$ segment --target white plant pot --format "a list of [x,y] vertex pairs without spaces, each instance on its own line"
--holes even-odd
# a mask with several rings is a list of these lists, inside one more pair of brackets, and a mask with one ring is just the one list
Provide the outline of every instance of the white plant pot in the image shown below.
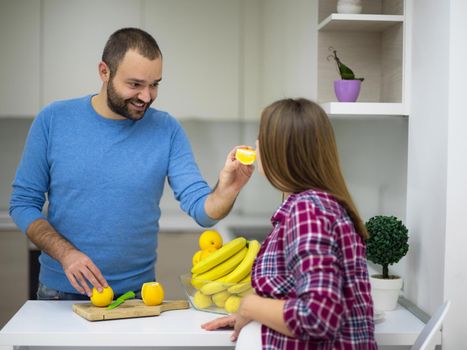
[[354,14],[358,14],[362,12],[362,1],[360,0],[338,0],[337,5],[337,12],[339,13]]
[[371,292],[374,304],[374,309],[380,311],[390,311],[395,309],[397,305],[398,298],[403,284],[403,280],[398,276],[392,276],[398,278],[388,279],[377,278],[382,275],[371,275],[370,278],[371,288],[372,288]]

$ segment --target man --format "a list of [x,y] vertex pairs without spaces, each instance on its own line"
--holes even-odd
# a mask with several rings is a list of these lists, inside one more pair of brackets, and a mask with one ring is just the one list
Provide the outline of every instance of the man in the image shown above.
[[[220,174],[218,183],[213,191],[201,177],[185,133],[176,120],[167,113],[149,108],[157,96],[158,86],[162,78],[162,54],[154,38],[140,29],[124,28],[113,33],[106,44],[98,70],[103,83],[99,94],[81,98],[53,103],[42,110],[32,124],[14,182],[10,206],[10,214],[14,221],[41,250],[38,299],[77,299],[90,297],[92,285],[98,290],[110,285],[117,296],[129,290],[137,291],[144,282],[154,280],[160,200],[166,177],[182,209],[203,226],[210,226],[228,214],[240,190],[251,176],[253,169],[238,162],[231,151]],[[41,213],[47,195],[49,203],[47,217]]]

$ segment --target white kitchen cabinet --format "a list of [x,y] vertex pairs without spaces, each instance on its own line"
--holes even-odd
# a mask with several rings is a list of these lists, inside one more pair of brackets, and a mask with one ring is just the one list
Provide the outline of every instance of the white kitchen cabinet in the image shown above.
[[18,0],[12,1],[0,0],[0,40],[1,54],[0,77],[0,117],[30,117],[36,114],[39,108],[40,93],[39,89],[40,73],[40,1]]
[[128,26],[139,26],[141,21],[141,12],[140,1],[122,0],[102,0],[98,1],[88,0],[73,1],[51,0],[43,0],[43,15],[42,22],[43,32],[42,45],[43,59],[41,88],[43,96],[42,106],[59,99],[73,98],[99,92],[101,85],[101,81],[98,75],[98,66],[104,46],[109,36],[117,29]]
[[[409,56],[408,47],[408,26],[404,0],[364,0],[362,14],[336,14],[336,1],[318,0],[317,51],[317,99],[329,115],[343,117],[347,115],[402,116],[408,114],[408,94],[407,81]],[[365,77],[357,102],[351,104],[337,102],[333,88],[333,81],[340,79],[334,60],[328,61],[327,57],[332,53],[328,47],[333,47],[344,64],[350,67],[357,76]]]
[[13,229],[8,231],[0,231],[0,279],[1,283],[0,294],[0,330],[28,298],[28,249],[26,236],[19,231]]
[[155,106],[169,112],[177,118],[191,118],[225,120],[237,120],[239,115],[240,83],[240,63],[242,59],[240,47],[240,0],[219,1],[215,0],[145,0],[143,4],[143,27],[156,38],[163,54],[163,77]]

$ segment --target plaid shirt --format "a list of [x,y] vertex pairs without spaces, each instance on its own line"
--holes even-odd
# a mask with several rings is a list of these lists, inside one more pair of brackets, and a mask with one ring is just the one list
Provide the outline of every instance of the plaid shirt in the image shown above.
[[262,339],[263,349],[321,349],[348,349],[369,350],[378,349],[374,337],[373,306],[368,275],[365,246],[346,211],[331,195],[316,190],[309,190],[301,193],[290,195],[282,204],[271,219],[274,228],[264,242],[254,264],[252,272],[252,284],[258,295],[270,298],[286,300],[283,312],[283,316],[287,326],[296,337],[288,337],[262,325]]

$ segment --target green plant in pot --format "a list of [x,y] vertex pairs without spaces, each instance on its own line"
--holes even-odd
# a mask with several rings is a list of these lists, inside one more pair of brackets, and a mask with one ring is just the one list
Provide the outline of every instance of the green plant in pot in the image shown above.
[[380,216],[371,217],[365,224],[369,234],[369,238],[366,242],[367,250],[367,259],[374,263],[382,266],[382,274],[378,274],[370,276],[374,306],[376,310],[388,311],[395,309],[400,291],[403,282],[401,277],[389,274],[389,266],[398,262],[407,254],[409,246],[408,241],[408,230],[403,222],[394,216]]
[[339,102],[355,102],[358,98],[361,87],[361,84],[364,78],[356,78],[354,73],[348,66],[343,63],[337,55],[337,51],[333,48],[329,46],[329,50],[333,53],[327,57],[328,61],[332,60],[336,63],[337,69],[341,78],[340,80],[334,80],[334,90],[337,98]]

